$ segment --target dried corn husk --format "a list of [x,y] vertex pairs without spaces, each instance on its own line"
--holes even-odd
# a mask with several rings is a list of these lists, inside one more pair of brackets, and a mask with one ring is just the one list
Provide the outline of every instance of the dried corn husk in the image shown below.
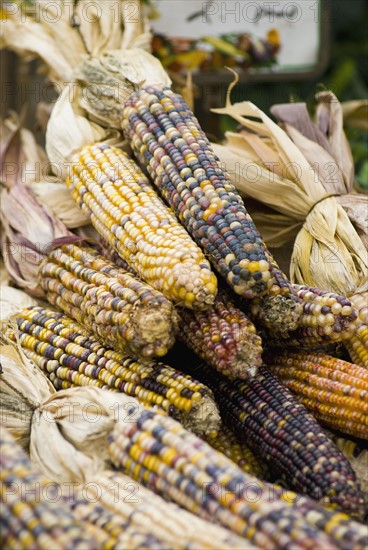
[[[142,533],[152,533],[172,549],[197,548],[209,549],[224,548],[254,549],[250,543],[221,527],[213,525],[162,499],[125,475],[111,471],[107,452],[107,439],[116,422],[122,422],[131,412],[131,406],[141,407],[135,399],[122,394],[114,394],[94,387],[78,388],[55,392],[41,371],[13,345],[0,346],[0,355],[3,367],[0,378],[1,406],[0,410],[4,425],[30,452],[32,463],[49,479],[61,484],[68,490],[73,483],[74,494],[81,490],[94,502],[98,501],[100,505],[120,517],[122,525],[127,521]],[[158,520],[165,516],[165,523]]]
[[56,84],[59,91],[71,80],[74,70],[86,55],[96,56],[105,51],[130,47],[137,47],[149,50],[151,46],[151,35],[147,19],[142,10],[142,4],[137,0],[118,0],[114,2],[91,2],[84,0],[73,2],[58,0],[51,2],[47,0],[36,0],[26,10],[24,1],[20,4],[21,10],[8,9],[6,20],[1,29],[1,46],[6,46],[23,56],[27,54],[41,58],[46,66],[49,79]]
[[1,394],[0,406],[1,416],[3,425],[7,427],[24,449],[28,450],[30,443],[31,426],[33,415],[35,408],[39,406],[44,399],[55,393],[55,390],[50,382],[42,373],[24,354],[20,346],[17,347],[11,344],[2,344],[0,347],[0,358],[2,369],[0,380],[0,396]]
[[[264,113],[249,101],[232,105],[230,101],[230,86],[225,109],[213,109],[216,113],[230,115],[244,127],[240,133],[228,132],[226,146],[214,145],[215,150],[230,173],[230,177],[241,194],[254,198],[274,210],[265,215],[261,212],[253,217],[266,241],[275,246],[283,246],[293,240],[294,246],[290,269],[292,278],[295,282],[328,290],[348,296],[368,288],[367,221],[368,198],[362,195],[350,195],[353,183],[353,165],[350,150],[342,129],[341,107],[332,92],[324,92],[318,95],[317,124],[313,124],[306,116],[305,107],[298,107],[293,117],[285,106],[274,108],[273,112],[285,121],[285,131],[277,125]],[[331,166],[336,177],[331,180]],[[353,209],[352,219],[347,214]],[[341,197],[330,196],[336,194],[345,196]],[[306,135],[299,132],[302,128]]]
[[10,318],[10,316],[17,312],[21,309],[38,305],[37,301],[33,298],[21,291],[15,288],[11,287],[7,285],[1,284],[0,287],[0,322],[3,322]]
[[[1,122],[1,133],[4,138],[1,143],[0,152],[0,161],[2,168],[2,180],[6,187],[10,188],[16,184],[29,185],[41,204],[51,211],[67,228],[77,228],[89,224],[89,219],[76,204],[63,184],[60,173],[58,178],[58,165],[51,165],[43,148],[37,144],[34,135],[28,130],[22,127],[20,118],[13,112],[9,118]],[[56,175],[51,174],[53,169]]]
[[71,234],[63,224],[49,212],[40,206],[28,187],[21,185],[16,185],[8,190],[4,189],[1,194],[0,209],[2,215],[3,231],[3,258],[10,278],[20,287],[26,289],[32,295],[42,297],[44,293],[38,279],[38,271],[41,262],[55,239],[65,237],[71,237]]

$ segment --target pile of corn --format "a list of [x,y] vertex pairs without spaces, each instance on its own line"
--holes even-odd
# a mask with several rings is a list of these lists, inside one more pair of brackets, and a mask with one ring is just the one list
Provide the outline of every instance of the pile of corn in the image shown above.
[[[52,80],[66,86],[52,112],[45,137],[49,162],[60,164],[69,195],[71,213],[77,204],[89,226],[83,232],[75,220],[66,227],[55,206],[50,210],[34,193],[34,181],[25,186],[21,171],[4,181],[1,199],[2,255],[10,282],[42,301],[36,302],[21,293],[10,312],[2,315],[2,368],[0,372],[1,413],[6,429],[1,437],[2,497],[1,541],[5,549],[71,548],[144,549],[181,548],[360,549],[368,547],[366,476],[352,457],[368,438],[367,306],[326,290],[292,284],[278,266],[185,99],[174,91],[160,63],[139,47],[139,35],[126,33],[136,48],[114,49],[79,57],[74,66],[67,44],[61,49],[59,63],[51,67],[47,51],[42,54]],[[2,151],[2,162],[11,162],[15,151],[30,164],[37,161],[19,128],[10,123]],[[45,40],[44,24],[23,13],[22,22],[29,35]],[[345,343],[359,365],[334,356],[337,344]],[[70,80],[80,91],[71,97],[64,70],[71,65]],[[60,34],[70,32],[64,17],[54,24]],[[72,34],[79,55],[90,39],[81,42]],[[77,484],[72,496],[65,494],[64,484]],[[343,433],[355,438],[355,444],[341,443]],[[82,484],[89,484],[94,499],[87,499]],[[35,484],[42,489],[40,499],[29,490]],[[16,29],[19,22],[15,11],[8,16]],[[4,41],[15,48],[8,27]],[[104,88],[96,102],[96,81]],[[58,39],[46,32],[48,43]],[[125,140],[129,154],[118,145]],[[112,17],[102,9],[102,18]],[[51,502],[60,493],[59,503]]]

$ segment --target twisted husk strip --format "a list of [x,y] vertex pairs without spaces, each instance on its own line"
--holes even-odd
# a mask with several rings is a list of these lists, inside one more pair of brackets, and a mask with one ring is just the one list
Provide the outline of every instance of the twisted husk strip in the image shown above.
[[240,133],[227,132],[225,145],[214,145],[214,149],[230,173],[230,177],[240,193],[253,198],[274,210],[251,214],[267,242],[279,247],[293,240],[294,246],[290,267],[292,281],[350,296],[360,288],[368,288],[368,257],[366,252],[367,234],[366,217],[368,198],[362,195],[352,194],[353,180],[353,164],[349,146],[343,133],[341,108],[335,96],[330,92],[318,93],[317,124],[313,124],[307,116],[304,104],[273,107],[272,111],[284,124],[285,131],[273,122],[268,116],[249,101],[232,105],[230,101],[230,88],[225,109],[214,109],[216,113],[229,115],[242,125]]

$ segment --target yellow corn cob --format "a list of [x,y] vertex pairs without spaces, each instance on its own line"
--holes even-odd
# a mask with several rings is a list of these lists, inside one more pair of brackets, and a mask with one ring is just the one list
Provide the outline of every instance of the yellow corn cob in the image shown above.
[[50,304],[58,306],[63,312],[82,324],[103,343],[134,356],[148,357],[165,355],[174,343],[178,327],[178,317],[171,302],[160,293],[141,281],[136,277],[106,260],[91,248],[82,248],[71,244],[59,247],[51,251],[42,262],[39,271],[40,283]]
[[368,440],[368,373],[363,367],[320,353],[296,352],[285,351],[281,353],[270,353],[265,356],[269,369],[295,394],[303,405],[311,411],[316,418],[324,424],[349,434],[363,438]]
[[259,460],[245,443],[237,439],[236,435],[227,426],[223,425],[220,429],[217,435],[212,436],[210,435],[206,437],[207,443],[216,450],[222,453],[236,464],[245,472],[260,478],[264,478],[267,472],[267,468]]
[[141,278],[174,302],[190,308],[204,308],[214,302],[217,290],[217,280],[202,252],[179,223],[170,209],[164,204],[135,163],[120,149],[106,145],[98,144],[86,147],[74,158],[67,184],[80,207],[91,217],[91,222],[99,233],[138,274]]
[[363,367],[368,368],[368,292],[353,295],[350,299],[352,303],[358,312],[358,318],[356,322],[356,327],[355,332],[350,340],[348,340],[344,343],[352,360]]
[[[119,391],[136,398],[141,402],[150,406],[158,406],[198,433],[216,432],[220,423],[219,415],[210,390],[190,376],[181,373],[166,365],[149,361],[142,363],[132,358],[103,346],[79,325],[64,315],[38,307],[34,307],[18,312],[16,320],[19,330],[19,341],[26,353],[47,375],[56,389],[66,389],[73,386],[86,386],[91,385],[115,391]],[[9,336],[15,339],[14,333],[9,331]]]

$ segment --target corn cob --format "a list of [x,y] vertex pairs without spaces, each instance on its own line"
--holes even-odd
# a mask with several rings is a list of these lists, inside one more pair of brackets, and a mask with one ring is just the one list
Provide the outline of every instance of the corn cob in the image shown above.
[[344,343],[352,360],[363,367],[368,368],[368,293],[356,294],[350,298],[354,306],[358,311],[358,317],[354,333],[350,340],[348,340]]
[[248,299],[265,293],[273,286],[266,248],[259,233],[245,208],[243,201],[221,166],[219,161],[193,113],[180,95],[175,93],[169,87],[159,88],[148,86],[141,88],[129,96],[122,108],[122,128],[132,147],[133,151],[140,163],[146,167],[154,183],[192,237],[205,252],[212,263],[236,293]]
[[[56,389],[65,389],[70,387],[91,385],[124,393],[135,397],[140,401],[150,406],[156,405],[199,433],[216,432],[219,424],[219,416],[210,391],[202,384],[162,363],[147,362],[143,364],[129,357],[103,346],[80,326],[64,315],[38,307],[33,307],[19,312],[16,319],[19,331],[19,341],[29,357],[46,373]],[[10,336],[15,340],[15,335],[10,331]]]
[[102,472],[98,477],[98,483],[88,482],[88,494],[92,501],[99,499],[103,506],[116,516],[120,516],[124,521],[128,520],[134,530],[143,529],[153,535],[172,550],[216,550],[220,548],[224,550],[255,550],[254,546],[244,539],[217,525],[208,522],[167,501],[125,475],[113,470]]
[[[25,253],[17,256],[18,260],[8,257],[7,266],[16,283],[39,296],[45,297],[64,312],[81,322],[103,342],[121,351],[142,357],[163,356],[173,344],[178,326],[178,317],[171,302],[158,291],[106,260],[91,248],[84,247],[74,244],[84,240],[69,233],[65,226],[38,203],[32,193],[24,186],[15,186],[2,197],[1,206],[6,238],[16,251],[18,247]],[[19,217],[14,221],[13,208],[23,208],[33,223],[22,226]],[[24,257],[32,259],[32,269],[25,269]]]
[[[98,469],[110,466],[107,457],[107,435],[117,421],[130,422],[126,408],[135,403],[137,414],[142,408],[136,400],[124,395],[115,395],[93,387],[73,389],[55,393],[50,383],[39,369],[17,353],[15,346],[2,346],[0,355],[3,371],[0,377],[1,392],[0,413],[2,421],[14,437],[18,437],[20,425],[25,436],[23,442],[37,468],[50,480],[62,484],[74,515],[80,519],[87,520],[102,528],[112,537],[117,537],[117,548],[136,548],[134,541],[148,534],[161,541],[159,548],[168,547],[173,550],[188,550],[201,549],[205,550],[230,549],[255,550],[253,546],[223,528],[204,521],[174,505],[167,502],[124,475]],[[83,413],[92,404],[100,411],[92,425]],[[11,417],[15,409],[30,412],[30,416],[25,416],[16,424]],[[12,403],[6,402],[5,397],[13,397]],[[73,412],[68,408],[73,402]],[[129,534],[131,541],[126,539]]]
[[[244,473],[233,462],[187,431],[173,419],[156,411],[145,409],[133,423],[117,423],[110,437],[109,452],[112,461],[116,468],[126,470],[130,475],[166,498],[173,501],[203,517],[220,524],[251,541],[259,548],[346,548],[339,542],[348,536],[355,538],[354,547],[362,547],[368,540],[364,528],[341,513],[337,514],[323,509],[319,504],[294,494],[286,498],[281,489],[263,482]],[[304,512],[299,511],[299,499]]]
[[313,345],[317,341],[341,341],[345,340],[351,336],[355,329],[358,313],[354,308],[350,300],[337,294],[306,286],[292,285],[297,298],[303,302],[303,315],[301,316],[298,334],[304,343]]
[[122,150],[106,145],[96,145],[84,147],[74,158],[67,184],[74,198],[85,213],[91,216],[91,222],[99,233],[138,274],[145,281],[174,302],[190,308],[204,308],[213,303],[217,290],[216,276],[211,272],[209,263],[199,249],[150,185],[147,179],[131,159]]
[[298,399],[314,416],[321,423],[344,432],[361,438],[368,439],[368,373],[364,368],[330,356],[318,353],[294,352],[287,351],[282,353],[268,353],[265,358],[268,367],[286,387],[292,391]]
[[291,285],[292,293],[296,302],[302,304],[303,311],[298,322],[298,329],[287,332],[278,330],[277,325],[275,328],[269,327],[268,336],[273,347],[284,347],[288,346],[295,347],[313,348],[317,345],[330,342],[333,343],[345,341],[350,338],[356,329],[358,313],[352,305],[350,300],[337,294],[306,286]]
[[262,464],[249,447],[239,440],[232,431],[226,426],[222,426],[216,436],[207,436],[205,439],[209,445],[226,456],[236,464],[244,472],[264,479],[267,474],[267,469],[263,463]]
[[345,511],[351,515],[362,516],[363,498],[354,473],[348,462],[303,405],[298,402],[287,388],[265,367],[260,368],[257,377],[247,383],[241,380],[230,381],[206,365],[195,367],[188,361],[185,368],[186,372],[190,372],[201,380],[206,380],[206,384],[212,389],[224,423],[232,430],[240,441],[244,441],[261,461],[265,461],[272,471],[292,489]]
[[135,356],[150,357],[154,356],[159,357],[165,355],[174,342],[177,329],[177,315],[172,304],[160,293],[130,274],[106,260],[92,249],[83,248],[73,245],[66,245],[55,249],[49,253],[40,266],[40,282],[50,304],[55,305],[68,315],[83,325],[105,344]]
[[[111,539],[110,548],[119,549],[123,550],[127,549],[131,550],[136,549],[165,550],[170,550],[170,548],[164,541],[159,539],[154,535],[144,526],[137,530],[137,526],[131,524],[128,519],[127,521],[122,520],[121,515],[113,515],[102,505],[95,501],[95,496],[91,502],[87,500],[81,494],[75,496],[71,504],[71,509],[74,514],[83,524],[94,525],[108,533]],[[100,484],[94,483],[98,486]]]
[[0,438],[1,450],[0,457],[1,503],[1,537],[3,548],[30,550],[55,550],[94,549],[111,548],[110,536],[103,530],[88,523],[83,523],[74,516],[66,502],[61,499],[60,487],[39,474],[33,467],[21,447],[16,443],[6,428],[2,427]]
[[179,312],[181,320],[179,338],[191,349],[214,368],[231,378],[237,377],[246,379],[255,375],[258,366],[262,364],[262,341],[256,332],[256,328],[243,312],[236,308],[234,303],[228,296],[226,292],[221,289],[216,297],[215,304],[206,312],[184,310]]

